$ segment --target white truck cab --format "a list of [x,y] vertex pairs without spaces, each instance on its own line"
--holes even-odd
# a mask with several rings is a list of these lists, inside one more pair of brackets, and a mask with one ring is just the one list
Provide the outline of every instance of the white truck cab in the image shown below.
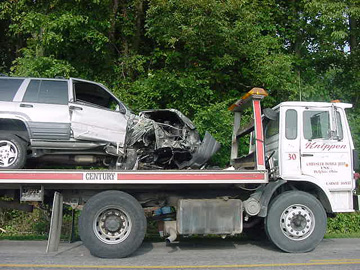
[[307,102],[284,102],[273,108],[278,114],[278,133],[265,129],[265,150],[268,154],[275,147],[271,144],[278,145],[278,150],[273,157],[277,159],[277,176],[282,179],[290,181],[303,181],[312,183],[322,189],[328,197],[332,212],[353,212],[353,192],[355,188],[354,169],[354,147],[346,114],[345,109],[353,107],[351,104],[341,103]]
[[[269,182],[283,180],[298,189],[301,185],[307,186],[311,185],[318,190],[319,197],[323,198],[322,203],[328,213],[345,212],[354,212],[353,196],[356,186],[355,171],[357,164],[357,154],[354,147],[345,109],[352,108],[351,104],[337,102],[283,102],[271,109],[266,109],[261,113],[260,101],[269,94],[261,88],[253,88],[250,92],[229,108],[235,114],[234,121],[233,140],[231,162],[237,169],[269,169]],[[238,157],[240,145],[238,139],[252,132],[248,156]],[[243,111],[252,103],[253,110],[253,120],[250,125],[241,129],[240,121]]]

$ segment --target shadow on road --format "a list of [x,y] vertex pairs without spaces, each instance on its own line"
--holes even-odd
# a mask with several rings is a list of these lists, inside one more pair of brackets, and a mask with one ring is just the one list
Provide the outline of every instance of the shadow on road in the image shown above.
[[[227,239],[215,238],[183,238],[178,241],[168,244],[167,243],[167,247],[172,249],[168,253],[172,253],[183,250],[214,250],[219,249],[226,250],[233,250],[239,247],[249,246],[254,246],[270,251],[274,251],[278,252],[278,249],[272,245],[272,243],[266,239],[261,240],[237,239],[231,238]],[[145,246],[151,243],[144,243],[141,249]],[[164,246],[166,245],[164,241]]]
[[140,248],[136,251],[134,252],[136,253],[131,254],[131,257],[134,257],[143,255],[152,251],[154,247],[153,244],[154,243],[148,242],[143,242]]

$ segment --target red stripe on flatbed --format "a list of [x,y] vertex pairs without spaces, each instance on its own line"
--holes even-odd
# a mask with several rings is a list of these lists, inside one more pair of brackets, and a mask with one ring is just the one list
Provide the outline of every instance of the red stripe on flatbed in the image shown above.
[[118,174],[118,180],[249,180],[247,179],[256,180],[264,180],[264,174],[259,173],[257,174],[248,173],[244,174]]
[[0,173],[0,179],[2,180],[6,179],[8,180],[12,179],[29,180],[83,180],[83,174],[81,173]]
[[[191,173],[184,174],[178,173],[148,173],[150,174],[143,173],[139,174],[133,173],[123,173],[119,172],[121,173],[117,173],[117,180],[123,180],[121,181],[132,180],[164,180],[171,180],[175,181],[180,180],[210,180],[208,181],[215,180],[265,180],[264,173],[235,173],[231,174],[227,173],[205,173],[201,174]],[[83,173],[0,173],[0,180],[59,180],[59,181],[63,180],[67,181],[74,180],[81,180],[88,181],[83,179]],[[93,173],[97,174],[98,172],[85,172],[88,173]]]

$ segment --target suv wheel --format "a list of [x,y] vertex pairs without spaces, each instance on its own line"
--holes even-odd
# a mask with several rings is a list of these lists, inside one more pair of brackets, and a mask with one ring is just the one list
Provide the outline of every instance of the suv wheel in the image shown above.
[[0,169],[4,170],[5,169],[19,169],[24,167],[26,159],[26,146],[24,142],[18,137],[14,135],[0,135]]

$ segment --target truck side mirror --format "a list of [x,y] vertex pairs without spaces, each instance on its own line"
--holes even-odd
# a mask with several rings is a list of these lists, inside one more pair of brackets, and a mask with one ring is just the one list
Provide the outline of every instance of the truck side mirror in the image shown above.
[[332,123],[332,127],[330,133],[330,139],[334,139],[340,141],[342,139],[341,137],[338,129],[339,125],[338,121],[339,121],[338,117],[337,116],[338,113],[336,108],[333,104],[331,108]]
[[359,154],[358,150],[355,150],[354,148],[353,153],[353,164],[354,170],[358,170],[360,166],[359,165]]
[[266,118],[270,120],[276,120],[278,115],[273,109],[269,108],[265,108],[264,110],[263,108],[263,113]]

